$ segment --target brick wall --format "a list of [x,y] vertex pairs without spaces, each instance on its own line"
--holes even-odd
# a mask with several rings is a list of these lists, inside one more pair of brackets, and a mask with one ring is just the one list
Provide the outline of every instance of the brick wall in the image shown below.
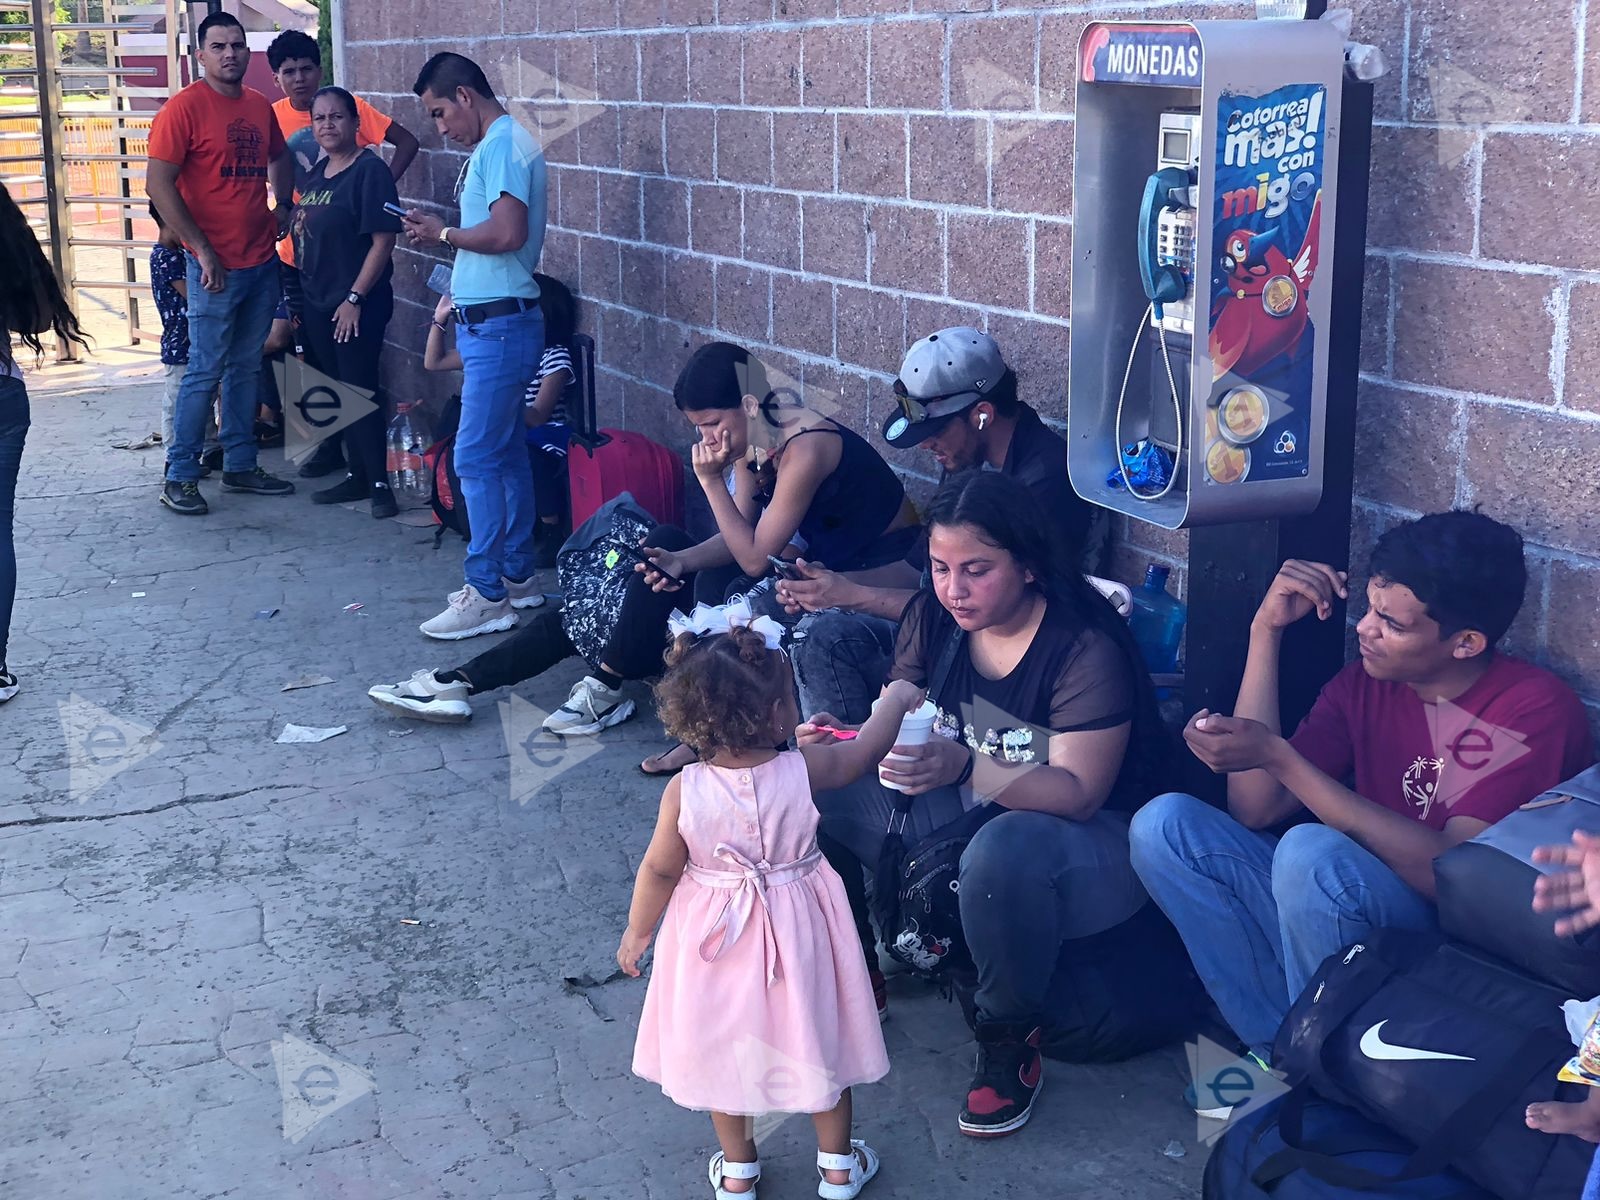
[[[1019,372],[1026,397],[1052,420],[1063,416],[1065,384],[1074,47],[1090,6],[1037,0],[536,0],[344,0],[349,82],[417,131],[425,149],[401,189],[413,200],[448,202],[462,159],[425,125],[409,87],[426,55],[448,47],[474,56],[525,119],[545,122],[552,214],[544,268],[576,284],[599,348],[602,416],[682,447],[687,437],[667,391],[688,347],[717,335],[744,341],[857,430],[875,431],[887,406],[887,385],[909,339],[953,322],[988,328]],[[1546,0],[1537,13],[1489,0],[1357,0],[1356,34],[1386,50],[1392,72],[1378,87],[1357,478],[1356,561],[1388,522],[1420,511],[1476,503],[1529,537],[1533,584],[1512,647],[1560,670],[1589,700],[1600,701],[1600,520],[1600,221],[1594,220],[1600,120],[1600,2]],[[389,375],[402,394],[437,384],[419,380],[428,256],[402,251]],[[1153,557],[1183,568],[1187,538],[1125,520],[1119,525],[1118,574],[1133,579]],[[1227,17],[1251,13],[1236,2],[1096,7],[1092,16]],[[931,478],[926,458],[886,451],[919,489]]]

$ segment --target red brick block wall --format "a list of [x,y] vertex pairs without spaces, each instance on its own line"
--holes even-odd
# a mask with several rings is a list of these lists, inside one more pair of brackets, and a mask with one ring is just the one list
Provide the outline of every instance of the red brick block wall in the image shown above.
[[[543,267],[575,284],[599,347],[602,416],[683,446],[688,432],[670,410],[670,381],[689,347],[719,335],[749,342],[817,402],[873,436],[886,408],[887,384],[908,341],[949,322],[987,327],[1019,372],[1026,397],[1053,421],[1064,415],[1075,45],[1090,6],[1034,0],[482,0],[445,6],[418,0],[345,0],[347,82],[419,132],[425,150],[401,188],[409,200],[448,204],[462,157],[425,125],[409,87],[428,53],[450,47],[472,55],[545,142],[550,169],[550,228]],[[1387,523],[1427,509],[1479,504],[1529,537],[1533,582],[1513,648],[1553,666],[1600,702],[1600,519],[1600,225],[1592,217],[1600,148],[1600,3],[1551,0],[1538,13],[1485,0],[1355,0],[1357,36],[1384,49],[1392,68],[1378,89],[1357,484],[1356,561]],[[401,252],[389,374],[399,393],[417,393],[426,309],[422,283],[438,254]],[[1187,538],[1119,520],[1116,573],[1133,580],[1152,558],[1184,567]],[[1198,0],[1181,4],[1132,3],[1094,16],[1249,16],[1249,4]],[[933,478],[925,456],[885,452],[919,489]]]

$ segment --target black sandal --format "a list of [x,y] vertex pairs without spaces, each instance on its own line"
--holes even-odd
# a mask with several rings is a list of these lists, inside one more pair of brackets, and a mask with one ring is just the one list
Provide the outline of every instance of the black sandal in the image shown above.
[[[652,778],[669,778],[678,774],[683,769],[682,765],[666,770],[649,770],[640,762],[638,769],[642,775]],[[686,743],[678,741],[665,751],[651,757],[659,760],[666,758],[683,749],[688,749]]]

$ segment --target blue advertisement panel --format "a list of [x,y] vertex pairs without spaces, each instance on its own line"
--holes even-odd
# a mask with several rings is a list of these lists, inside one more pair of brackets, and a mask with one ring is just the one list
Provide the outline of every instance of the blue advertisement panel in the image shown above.
[[1326,88],[1296,83],[1259,96],[1221,95],[1215,118],[1216,177],[1208,344],[1213,366],[1213,389],[1207,417],[1205,461],[1207,483],[1221,485],[1306,476],[1309,470],[1315,330],[1307,304],[1318,264],[1324,160]]

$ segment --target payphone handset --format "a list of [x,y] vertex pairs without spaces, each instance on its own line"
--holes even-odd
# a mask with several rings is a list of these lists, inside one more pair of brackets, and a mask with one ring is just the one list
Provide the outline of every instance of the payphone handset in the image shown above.
[[[1194,211],[1200,137],[1198,112],[1168,112],[1161,115],[1156,171],[1148,177],[1143,193],[1138,223],[1139,278],[1150,305],[1135,331],[1118,400],[1114,430],[1118,467],[1130,495],[1147,501],[1163,497],[1174,487],[1182,460],[1183,404],[1168,352],[1167,333],[1171,331],[1193,336],[1196,220]],[[1156,330],[1174,411],[1175,444],[1172,469],[1160,491],[1142,492],[1133,487],[1122,452],[1122,413],[1136,355],[1146,322]]]

